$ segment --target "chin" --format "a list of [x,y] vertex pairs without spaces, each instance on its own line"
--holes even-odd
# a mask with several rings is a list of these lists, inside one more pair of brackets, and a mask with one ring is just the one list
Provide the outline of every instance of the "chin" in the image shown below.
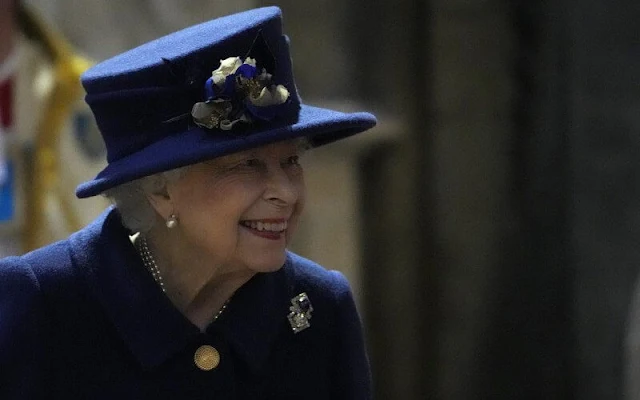
[[254,260],[254,262],[250,263],[252,271],[259,272],[265,273],[270,272],[274,272],[280,269],[284,265],[286,258],[285,252],[279,256],[275,256],[265,257],[258,260]]

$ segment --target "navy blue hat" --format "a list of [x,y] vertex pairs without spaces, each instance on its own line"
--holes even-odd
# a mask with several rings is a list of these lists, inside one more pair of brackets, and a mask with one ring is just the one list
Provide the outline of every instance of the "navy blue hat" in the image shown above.
[[276,7],[266,7],[219,18],[166,36],[121,54],[94,66],[82,76],[82,83],[87,93],[86,100],[92,110],[106,145],[108,165],[92,180],[77,186],[76,195],[81,198],[93,196],[118,185],[141,177],[275,142],[300,137],[308,137],[313,146],[319,146],[367,130],[376,124],[376,118],[370,113],[345,113],[301,104],[293,78],[288,39],[282,32],[281,10]]

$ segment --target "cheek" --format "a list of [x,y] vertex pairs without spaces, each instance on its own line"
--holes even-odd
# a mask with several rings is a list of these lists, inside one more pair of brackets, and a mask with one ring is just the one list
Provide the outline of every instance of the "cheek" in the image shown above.
[[289,239],[295,232],[301,215],[304,209],[306,201],[306,187],[302,178],[296,184],[298,195],[297,201],[291,218],[290,223],[287,234]]
[[296,215],[300,215],[304,209],[306,202],[306,186],[302,182],[298,191],[299,195],[298,200],[296,206],[296,212],[295,210]]
[[229,225],[228,218],[224,218],[230,213],[226,208],[224,198],[220,198],[219,191],[215,187],[207,186],[207,182],[200,182],[202,183],[193,184],[178,193],[176,197],[176,211],[186,234],[194,239],[201,240],[208,238],[212,240],[217,240],[221,235],[224,236],[224,230],[228,236]]
[[307,193],[306,186],[304,178],[304,175],[302,171],[300,171],[298,176],[296,176],[294,181],[298,192],[298,202],[299,214],[303,210],[306,200]]
[[211,199],[210,201],[198,203],[198,206],[189,210],[188,217],[188,221],[184,221],[183,233],[189,242],[193,243],[197,247],[203,249],[218,260],[226,260],[231,256],[237,247],[240,229],[238,222],[237,212],[224,203]]
[[236,238],[240,226],[239,223],[248,210],[259,198],[260,192],[253,185],[239,184],[230,185],[218,185],[208,190],[199,191],[186,198],[190,223],[194,226],[203,234],[210,236],[212,240],[227,242]]

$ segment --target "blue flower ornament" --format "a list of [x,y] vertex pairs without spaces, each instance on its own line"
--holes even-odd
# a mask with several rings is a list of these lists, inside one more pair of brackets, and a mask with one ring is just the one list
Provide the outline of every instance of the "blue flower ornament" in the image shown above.
[[290,96],[289,90],[281,84],[276,85],[272,83],[272,76],[263,68],[259,72],[256,63],[256,59],[250,58],[230,57],[220,61],[220,65],[205,82],[205,89],[206,101],[194,104],[191,113],[194,121],[198,126],[209,129],[231,130],[237,123],[251,123],[256,120],[270,121],[282,113]]

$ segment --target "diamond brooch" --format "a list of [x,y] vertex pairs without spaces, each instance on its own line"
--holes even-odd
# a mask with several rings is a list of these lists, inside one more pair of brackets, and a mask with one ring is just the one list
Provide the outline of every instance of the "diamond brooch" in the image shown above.
[[290,312],[287,317],[294,333],[298,333],[310,327],[311,312],[314,310],[307,294],[303,292],[292,298],[290,303],[292,304],[289,308]]

